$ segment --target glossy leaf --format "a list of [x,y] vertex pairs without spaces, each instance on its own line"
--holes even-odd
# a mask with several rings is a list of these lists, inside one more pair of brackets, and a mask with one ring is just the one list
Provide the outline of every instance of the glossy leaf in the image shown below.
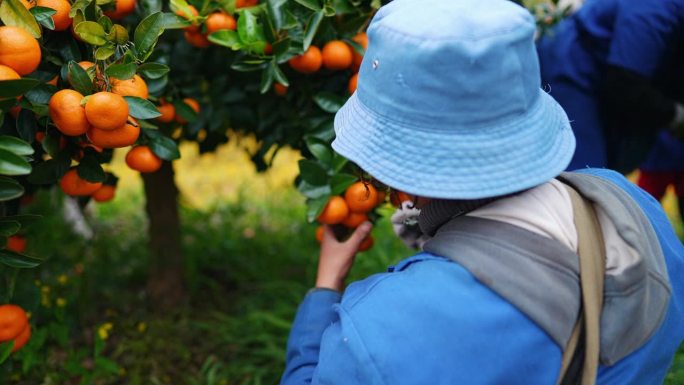
[[186,19],[174,14],[170,13],[162,13],[162,26],[165,30],[168,29],[183,29],[193,24]]
[[324,196],[314,199],[309,199],[306,201],[307,207],[307,221],[311,223],[311,222],[315,221],[322,211],[326,205],[329,199],[329,196]]
[[314,186],[320,186],[328,184],[328,177],[327,172],[318,162],[306,159],[298,161],[299,166],[300,174],[301,179]]
[[293,0],[297,3],[311,10],[315,11],[319,11],[322,9],[318,0]]
[[108,34],[108,40],[118,45],[124,45],[128,42],[129,38],[129,34],[125,27],[118,24],[114,24]]
[[19,114],[16,121],[16,125],[17,131],[22,139],[28,142],[34,142],[35,134],[38,130],[38,124],[35,116],[33,112],[29,110],[22,109]]
[[74,29],[74,33],[80,37],[84,41],[90,44],[97,46],[102,46],[108,42],[106,33],[102,25],[92,21],[85,21],[78,24]]
[[28,175],[31,171],[31,166],[26,159],[20,156],[14,154],[6,150],[0,150],[0,175],[8,175],[12,176],[17,175]]
[[22,254],[18,253],[5,249],[0,250],[0,263],[15,268],[34,268],[40,265],[44,261]]
[[325,164],[329,164],[332,161],[333,153],[328,144],[324,141],[314,137],[310,137],[306,139],[307,148],[314,156],[316,158]]
[[129,96],[124,96],[130,110],[129,114],[135,118],[140,119],[151,119],[157,117],[161,115],[155,105],[148,100],[139,97]]
[[40,81],[30,78],[20,78],[22,79],[4,80],[0,80],[0,99],[17,97],[22,95],[39,84],[40,84]]
[[41,38],[41,29],[34,17],[19,0],[3,0],[0,4],[0,19],[5,25],[19,27],[29,32],[34,38]]
[[116,53],[116,46],[113,44],[108,44],[97,48],[94,54],[96,60],[105,60],[109,58]]
[[52,16],[57,13],[54,9],[46,7],[34,6],[29,10],[30,12],[38,23],[51,30],[54,30],[55,26]]
[[67,79],[74,89],[84,95],[90,95],[93,91],[93,84],[92,80],[88,74],[77,62],[71,61],[68,65],[68,75]]
[[156,44],[159,37],[164,31],[164,19],[161,12],[157,12],[148,16],[139,23],[135,30],[134,37],[134,42],[137,52],[138,59],[143,61],[147,59],[152,52],[153,49]]
[[95,156],[91,154],[86,153],[81,161],[77,167],[77,172],[79,177],[93,183],[100,182],[104,182],[106,178],[106,175],[102,167]]
[[0,135],[0,149],[8,151],[14,154],[19,156],[23,156],[32,155],[34,151],[30,144],[19,138],[12,136],[4,135]]
[[197,119],[198,115],[193,108],[181,100],[177,100],[173,102],[176,112],[176,114],[185,120],[189,122],[193,122]]
[[303,47],[304,51],[308,50],[312,42],[325,15],[322,11],[312,14],[307,24],[306,31],[304,36]]
[[130,63],[126,64],[113,64],[107,67],[105,74],[111,77],[116,78],[120,80],[125,80],[133,78],[136,72],[137,68],[135,63]]
[[328,92],[321,92],[313,96],[313,98],[316,104],[323,110],[330,113],[336,113],[342,106],[345,102],[346,98],[334,93]]
[[10,355],[13,349],[14,345],[14,340],[11,340],[6,342],[0,343],[0,365],[4,363]]
[[15,199],[23,195],[24,193],[24,187],[14,179],[6,177],[0,177],[0,201],[5,201]]
[[[17,233],[21,229],[21,225],[19,222],[10,220],[0,219],[0,236],[7,237],[11,236]],[[1,191],[2,187],[0,184],[0,196],[3,195]]]
[[138,67],[138,72],[148,79],[157,79],[161,78],[167,74],[170,70],[169,66],[159,63],[145,63]]
[[243,45],[239,37],[237,32],[230,30],[220,30],[213,33],[208,36],[208,40],[213,43],[222,46],[229,48],[233,50],[237,50],[242,49]]
[[330,181],[331,191],[332,195],[337,195],[342,193],[350,186],[357,181],[358,181],[358,177],[354,175],[343,173],[339,173],[332,176]]
[[149,142],[150,149],[158,156],[162,159],[170,161],[180,158],[180,154],[177,143],[172,139],[164,135],[160,135],[151,139]]

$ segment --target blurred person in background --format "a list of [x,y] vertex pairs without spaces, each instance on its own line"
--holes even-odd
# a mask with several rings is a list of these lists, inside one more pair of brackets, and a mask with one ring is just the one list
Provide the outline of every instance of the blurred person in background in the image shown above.
[[492,385],[551,385],[556,384],[661,385],[674,355],[684,338],[684,250],[658,202],[616,172],[603,169],[585,169],[580,172],[564,173],[575,151],[575,139],[566,113],[540,86],[538,59],[534,41],[536,25],[529,11],[506,0],[396,0],[378,10],[368,29],[369,44],[360,69],[358,88],[336,115],[334,149],[385,185],[415,197],[421,239],[408,244],[422,244],[423,251],[377,274],[343,288],[359,245],[370,232],[371,223],[361,224],[347,240],[337,240],[329,227],[325,226],[315,286],[300,303],[288,340],[286,366],[280,384],[408,385],[443,384]]
[[[563,21],[540,41],[538,46],[542,75],[542,83],[567,112],[577,139],[577,150],[569,166],[569,170],[587,167],[606,167],[629,173],[639,166],[641,171],[638,184],[658,199],[662,198],[668,185],[673,185],[680,200],[684,193],[684,144],[677,136],[684,130],[684,0],[588,0],[577,12]],[[684,202],[680,203],[680,211],[684,209]]]

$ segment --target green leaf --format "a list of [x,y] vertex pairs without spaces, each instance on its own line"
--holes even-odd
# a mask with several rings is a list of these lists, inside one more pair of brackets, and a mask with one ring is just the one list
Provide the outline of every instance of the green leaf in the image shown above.
[[263,94],[269,91],[273,83],[274,77],[274,75],[273,66],[267,66],[262,72],[260,88],[260,93]]
[[156,44],[159,37],[164,32],[164,23],[161,11],[148,16],[139,23],[135,30],[134,37],[134,42],[138,59],[142,61],[146,60],[152,52]]
[[94,0],[77,0],[72,3],[71,9],[69,13],[69,17],[74,18],[76,17],[78,12],[84,13],[88,7],[93,1]]
[[105,60],[111,57],[116,51],[116,46],[113,44],[108,44],[97,48],[94,54],[96,60]]
[[37,39],[41,37],[41,29],[34,17],[19,0],[3,0],[0,4],[0,19],[5,25],[18,27],[28,31],[31,35]]
[[100,182],[104,182],[106,178],[106,175],[102,167],[94,154],[86,153],[81,161],[77,167],[77,172],[79,177],[93,183]]
[[345,97],[329,92],[324,91],[317,94],[313,96],[314,102],[323,110],[330,113],[336,113],[342,106],[345,103],[346,99]]
[[92,21],[85,21],[80,23],[74,28],[74,32],[84,41],[88,43],[96,46],[100,46],[104,45],[108,42],[106,33],[102,25]]
[[44,184],[55,184],[59,179],[70,167],[71,159],[67,152],[61,153],[55,158],[36,164],[27,179],[30,183],[39,185]]
[[192,24],[190,21],[175,14],[171,13],[162,13],[162,26],[164,30],[171,29],[182,29],[191,26]]
[[271,66],[273,71],[273,75],[276,81],[281,84],[287,87],[289,86],[289,82],[287,78],[280,68],[275,60],[271,61]]
[[308,150],[319,160],[325,164],[329,164],[332,161],[333,153],[328,143],[325,142],[315,137],[309,137],[305,139]]
[[307,220],[311,223],[315,221],[317,217],[318,217],[325,207],[327,203],[331,196],[322,196],[315,199],[310,199],[306,201],[307,207]]
[[209,35],[208,36],[208,40],[213,43],[222,46],[229,48],[233,50],[238,50],[244,47],[236,31],[228,30],[220,30]]
[[22,79],[4,80],[0,80],[0,99],[17,97],[22,95],[31,89],[37,86],[40,82],[39,80],[30,78],[20,78]]
[[11,236],[15,234],[21,229],[21,225],[19,222],[15,221],[2,219],[1,221],[0,219],[0,236],[7,237]]
[[5,362],[10,355],[14,346],[14,339],[3,343],[0,343],[0,365]]
[[281,30],[283,26],[284,22],[284,16],[282,10],[282,6],[286,4],[288,0],[267,0],[266,4],[268,13],[270,17],[273,22],[273,27],[277,30]]
[[0,150],[0,175],[28,175],[31,171],[31,164],[22,157],[14,154],[6,150]]
[[67,78],[69,82],[75,90],[84,95],[90,95],[93,91],[93,82],[86,70],[83,69],[79,64],[74,61],[70,61],[68,64],[68,74]]
[[190,106],[181,100],[176,100],[173,102],[176,112],[176,114],[188,122],[192,122],[196,120],[198,116],[197,112]]
[[106,68],[105,73],[107,76],[116,78],[120,80],[125,80],[133,78],[136,72],[137,68],[135,63],[130,63],[126,64],[112,64]]
[[302,180],[314,186],[318,186],[327,185],[328,181],[328,175],[326,169],[318,162],[312,160],[305,159],[298,161],[300,172],[300,176]]
[[265,40],[263,28],[258,22],[257,17],[251,12],[244,9],[240,11],[240,16],[238,17],[237,28],[239,38],[241,42],[247,45],[250,45],[257,42],[263,42],[265,46]]
[[135,118],[140,119],[151,119],[157,117],[161,115],[155,105],[148,100],[139,97],[129,96],[124,96],[130,110],[129,114]]
[[24,187],[14,179],[6,177],[0,177],[0,201],[5,201],[15,199],[23,195],[24,193]]
[[8,151],[14,154],[19,156],[23,156],[32,155],[34,151],[30,144],[14,136],[0,135],[0,149]]
[[33,112],[29,110],[22,109],[19,114],[16,121],[16,125],[17,131],[22,139],[28,142],[33,142],[35,139],[35,134],[38,130],[38,123],[36,118]]
[[319,186],[312,185],[305,181],[301,181],[297,187],[298,191],[303,195],[308,198],[314,199],[322,197],[329,197],[331,193],[331,187],[327,184]]
[[303,42],[303,48],[305,52],[310,46],[325,15],[322,11],[312,14],[307,26]]
[[162,159],[170,161],[180,158],[180,154],[177,143],[172,139],[164,135],[159,135],[150,139],[149,145],[150,149],[158,156]]
[[30,225],[42,219],[42,215],[26,214],[21,214],[23,215],[18,215],[8,216],[3,219],[6,220],[10,220],[18,222],[23,227],[29,226]]
[[111,29],[107,36],[109,41],[111,41],[118,45],[124,45],[129,41],[129,36],[128,32],[124,26],[118,24],[114,24]]
[[332,163],[332,167],[334,172],[339,172],[348,162],[348,160],[342,156],[336,153],[335,152],[333,158]]
[[150,62],[152,63],[145,63],[138,67],[138,72],[148,79],[157,79],[161,78],[170,72],[170,68],[166,65],[160,63],[156,63]]
[[34,268],[40,265],[43,261],[39,259],[5,249],[0,250],[0,263],[1,263],[14,268]]
[[295,0],[295,2],[311,10],[315,11],[319,11],[322,9],[318,0]]
[[350,186],[357,181],[358,181],[358,177],[350,174],[340,173],[341,174],[336,174],[332,176],[330,181],[331,191],[332,195],[337,195],[342,193]]
[[46,7],[34,6],[29,10],[30,12],[38,23],[51,30],[54,30],[55,25],[52,16],[57,13],[54,9]]

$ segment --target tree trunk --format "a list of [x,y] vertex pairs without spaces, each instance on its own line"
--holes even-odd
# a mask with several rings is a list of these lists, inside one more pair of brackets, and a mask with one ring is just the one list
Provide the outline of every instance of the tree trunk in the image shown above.
[[179,192],[174,179],[174,171],[171,162],[165,161],[157,172],[141,174],[143,179],[146,199],[146,210],[149,221],[148,231],[150,252],[150,268],[148,282],[148,292],[152,307],[156,310],[164,310],[173,308],[183,303],[187,298],[184,270],[184,260],[181,243],[181,235],[178,205],[178,198]]

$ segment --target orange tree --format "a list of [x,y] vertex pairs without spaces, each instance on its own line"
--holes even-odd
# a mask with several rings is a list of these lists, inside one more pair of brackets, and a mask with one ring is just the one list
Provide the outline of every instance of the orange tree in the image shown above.
[[[183,299],[184,264],[179,238],[178,194],[170,161],[179,158],[179,141],[197,141],[202,152],[211,151],[228,140],[228,131],[255,136],[260,146],[251,156],[259,171],[268,168],[278,148],[288,146],[303,151],[297,186],[308,202],[307,218],[334,225],[338,237],[368,218],[373,219],[375,206],[384,201],[387,190],[331,150],[333,116],[356,87],[356,75],[367,41],[364,31],[375,11],[382,5],[380,0],[183,0],[73,0],[0,0],[0,235],[0,241],[12,240],[0,252],[1,272],[7,286],[2,303],[10,302],[17,269],[36,267],[42,260],[23,254],[21,229],[37,218],[18,214],[22,195],[31,195],[36,189],[57,185],[68,195],[76,196],[85,204],[89,200],[106,201],[114,197],[117,177],[105,171],[115,148],[134,146],[126,155],[126,164],[143,174],[151,249],[150,296],[155,304],[174,305]],[[537,18],[545,25],[555,22],[564,12],[553,5],[533,4]],[[7,357],[19,335],[0,342],[0,361]],[[395,203],[407,198],[395,193]],[[371,238],[362,247],[370,247]]]

